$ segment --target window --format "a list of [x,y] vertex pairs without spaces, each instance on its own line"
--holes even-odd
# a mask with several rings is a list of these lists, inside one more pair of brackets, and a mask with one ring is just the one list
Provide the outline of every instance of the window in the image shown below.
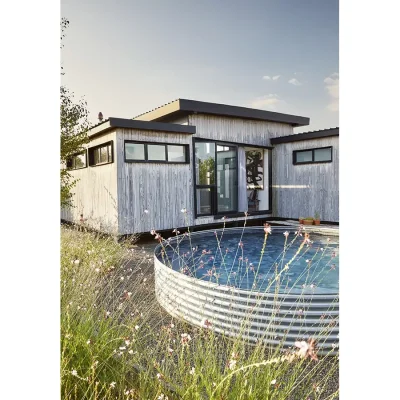
[[90,148],[89,149],[89,164],[90,166],[94,166],[106,164],[114,162],[113,161],[113,142],[109,142],[104,144]]
[[328,147],[303,150],[293,151],[293,164],[297,165],[299,164],[322,163],[332,162],[332,146]]
[[87,161],[86,150],[82,152],[72,156],[67,162],[67,168],[70,169],[77,169],[86,168],[87,166]]
[[148,143],[132,141],[125,141],[125,162],[145,162],[168,163],[188,163],[189,159],[188,155],[189,149],[189,145],[183,145],[160,143]]
[[167,160],[166,151],[166,146],[164,145],[155,145],[149,144],[147,145],[148,155],[148,160],[151,161],[165,161]]

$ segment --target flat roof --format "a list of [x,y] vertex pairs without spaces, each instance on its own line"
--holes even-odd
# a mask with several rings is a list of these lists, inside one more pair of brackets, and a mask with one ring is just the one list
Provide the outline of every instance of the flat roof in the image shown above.
[[339,127],[334,127],[336,128],[331,128],[320,130],[301,133],[290,135],[273,138],[271,138],[271,144],[276,144],[293,142],[307,140],[317,139],[326,137],[339,136]]
[[207,114],[247,119],[285,123],[295,126],[304,126],[309,125],[310,118],[292,115],[244,107],[206,102],[184,99],[178,99],[135,117],[134,120],[151,121],[165,121],[195,113]]
[[196,127],[194,126],[177,124],[159,122],[149,121],[144,121],[111,117],[106,120],[94,126],[89,130],[88,135],[90,137],[96,136],[114,128],[122,128],[144,130],[167,132],[173,133],[192,134],[196,134]]

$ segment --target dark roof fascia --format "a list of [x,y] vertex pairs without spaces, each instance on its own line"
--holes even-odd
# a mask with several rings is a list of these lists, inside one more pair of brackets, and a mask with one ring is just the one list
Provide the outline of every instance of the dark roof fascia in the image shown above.
[[197,113],[224,116],[238,118],[286,123],[295,126],[304,126],[309,125],[310,118],[292,115],[244,107],[220,104],[184,99],[179,99],[151,111],[135,117],[136,120],[141,120],[154,121],[168,118],[172,115],[177,115]]
[[89,131],[88,136],[91,137],[99,135],[104,133],[115,128],[122,128],[131,129],[146,130],[175,133],[190,134],[196,134],[196,128],[195,126],[176,124],[167,123],[150,121],[144,121],[127,119],[110,117],[107,121],[96,126]]
[[339,128],[332,128],[330,129],[322,130],[318,131],[301,133],[297,134],[272,138],[270,140],[273,145],[277,144],[293,142],[308,140],[317,139],[328,137],[339,136]]

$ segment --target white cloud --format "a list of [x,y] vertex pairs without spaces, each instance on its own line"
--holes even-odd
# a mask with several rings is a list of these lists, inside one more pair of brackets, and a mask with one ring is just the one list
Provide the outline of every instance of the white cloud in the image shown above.
[[277,76],[273,76],[272,78],[274,81],[279,79],[280,77],[280,75],[275,75]]
[[296,86],[299,86],[303,84],[296,79],[297,78],[293,78],[291,79],[287,82]]
[[262,79],[265,80],[271,80],[271,77],[269,76],[263,76]]
[[331,98],[331,101],[327,107],[330,111],[337,112],[339,109],[339,74],[335,72],[328,77],[324,79],[325,88]]
[[279,98],[277,94],[267,94],[269,95],[262,96],[257,98],[251,102],[250,106],[253,108],[260,109],[265,109],[274,110],[278,107],[277,106],[281,105],[285,102]]

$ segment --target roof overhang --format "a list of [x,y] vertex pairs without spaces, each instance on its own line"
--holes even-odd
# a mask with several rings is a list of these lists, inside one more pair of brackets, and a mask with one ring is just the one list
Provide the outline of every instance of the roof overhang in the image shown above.
[[293,142],[308,140],[317,139],[328,137],[339,136],[339,127],[335,127],[337,128],[333,128],[322,130],[308,132],[284,136],[273,138],[270,139],[272,145],[277,144]]
[[121,128],[143,130],[166,132],[172,133],[189,134],[191,135],[196,133],[196,127],[187,125],[175,124],[160,122],[148,121],[144,121],[111,117],[103,122],[95,126],[88,131],[88,136],[92,138],[94,136],[105,133],[116,128]]
[[178,99],[153,110],[135,117],[134,120],[153,121],[167,121],[178,117],[196,113],[231,117],[236,118],[256,120],[276,122],[289,124],[295,127],[309,125],[310,118],[292,115],[250,108],[228,105],[184,99]]

